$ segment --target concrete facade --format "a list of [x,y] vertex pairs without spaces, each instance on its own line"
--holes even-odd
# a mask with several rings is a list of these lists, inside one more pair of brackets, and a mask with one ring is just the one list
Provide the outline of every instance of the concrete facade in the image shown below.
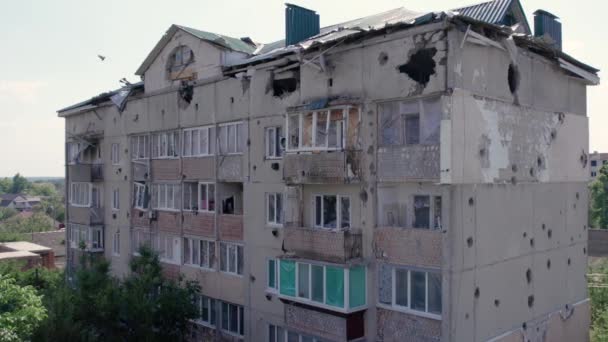
[[[325,69],[279,57],[237,67],[226,65],[224,56],[236,53],[179,31],[155,51],[155,58],[143,74],[145,83],[132,93],[123,112],[106,99],[90,108],[78,107],[59,111],[66,120],[66,142],[85,140],[93,132],[103,132],[92,144],[101,148],[104,180],[89,180],[86,172],[67,167],[67,182],[98,183],[103,195],[103,253],[118,276],[128,273],[128,261],[146,236],[163,256],[171,243],[175,259],[165,260],[167,275],[181,273],[200,282],[203,295],[217,301],[217,321],[195,323],[193,340],[275,341],[268,334],[305,335],[324,341],[587,341],[589,310],[585,278],[587,246],[588,119],[586,109],[586,80],[565,71],[553,60],[515,43],[496,26],[473,27],[486,35],[468,32],[465,19],[444,17],[421,25],[368,35],[324,51]],[[283,261],[323,267],[326,282],[330,269],[343,269],[346,304],[341,309],[283,293]],[[187,86],[192,92],[191,102],[184,101],[182,86],[164,69],[177,47],[188,45],[195,56]],[[342,142],[338,148],[315,148],[315,142],[331,132],[311,127],[335,117],[343,121]],[[184,156],[191,128],[204,128],[210,143],[208,155]],[[205,266],[189,264],[185,239],[200,241],[214,250]],[[155,134],[178,132],[177,154],[154,158],[155,149],[166,149],[162,136],[155,146]],[[364,306],[350,307],[358,298],[351,298],[356,267],[364,267]],[[68,206],[68,222],[94,226],[87,207]],[[281,155],[269,154],[269,128],[281,127]],[[276,80],[296,74],[297,87],[278,96]],[[234,304],[237,327],[223,327],[219,317]],[[433,70],[417,66],[427,79],[407,72],[409,64],[420,59]],[[274,271],[277,289],[269,287],[269,259],[282,266]],[[320,50],[302,50],[304,60],[317,58]],[[112,144],[118,144],[119,162],[111,163]],[[516,86],[508,80],[514,66],[518,69]],[[222,148],[222,134],[237,139]],[[136,182],[146,189],[140,204]],[[118,189],[119,207],[114,209],[113,191]],[[157,205],[172,194],[172,205]],[[156,185],[172,189],[159,196]],[[281,205],[268,208],[280,193]]]

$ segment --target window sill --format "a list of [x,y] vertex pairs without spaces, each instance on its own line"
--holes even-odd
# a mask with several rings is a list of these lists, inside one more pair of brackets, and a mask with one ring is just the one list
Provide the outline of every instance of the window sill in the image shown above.
[[213,157],[216,155],[212,154],[208,154],[204,155],[194,155],[182,156],[182,158],[204,158]]
[[155,160],[176,160],[180,158],[180,156],[172,156],[170,157],[153,157],[150,159]]
[[395,306],[379,303],[378,303],[377,307],[382,308],[388,310],[409,314],[426,318],[441,321],[442,319],[441,315],[419,311],[404,307]]
[[278,161],[283,159],[283,157],[282,156],[278,157],[265,156],[264,160],[274,161]]
[[323,152],[328,152],[343,151],[347,148],[341,147],[336,147],[334,148],[308,148],[294,149],[290,149],[286,150],[287,155],[288,154],[296,154],[304,152],[306,153]]
[[234,277],[242,278],[243,276],[244,275],[240,274],[224,271],[220,271],[221,274],[222,272],[222,274]]
[[245,153],[243,152],[235,152],[233,153],[224,153],[218,155],[220,156],[241,156]]
[[180,209],[164,208],[153,208],[153,210],[157,211],[168,212],[177,213],[181,211]]
[[229,331],[230,330],[221,329],[222,334],[224,334],[235,337],[241,339],[245,338],[244,337],[244,335],[241,335],[237,333]]
[[206,322],[199,319],[192,319],[194,320],[189,320],[193,323],[203,327],[213,329],[215,330],[216,328],[216,326],[211,324],[211,323]]
[[181,264],[182,263],[171,260],[160,258],[160,262],[163,263],[172,265],[181,266]]
[[[215,268],[211,268],[197,265],[195,264],[188,264],[184,263],[183,266],[188,267],[194,269],[200,270],[206,272],[215,272],[216,270]],[[208,241],[207,239],[206,241]]]
[[84,205],[78,204],[70,203],[69,202],[70,206],[74,207],[83,208],[91,208],[91,207],[90,203],[89,205]]

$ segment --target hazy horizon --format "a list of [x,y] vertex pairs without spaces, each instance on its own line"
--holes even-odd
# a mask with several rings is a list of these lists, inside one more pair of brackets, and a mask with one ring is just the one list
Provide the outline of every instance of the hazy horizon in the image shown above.
[[[83,2],[75,0],[43,1],[24,0],[6,3],[0,18],[0,38],[10,53],[0,54],[0,106],[3,110],[0,119],[0,146],[4,146],[0,163],[0,174],[10,178],[18,172],[27,177],[64,177],[64,119],[57,117],[56,110],[90,98],[100,93],[120,87],[118,80],[124,77],[133,82],[138,80],[133,73],[169,27],[174,23],[236,37],[250,36],[254,41],[267,43],[284,38],[284,1],[274,0],[252,2],[190,0],[173,2],[133,0],[128,2],[113,0],[98,2]],[[583,62],[600,69],[607,68],[608,45],[604,44],[607,30],[601,24],[608,9],[608,3],[585,0],[574,2],[546,2],[538,0],[521,0],[529,22],[533,24],[533,12],[541,7],[559,16],[563,25],[564,51]],[[316,10],[320,15],[322,27],[402,6],[420,12],[449,9],[478,2],[474,0],[447,1],[443,0],[412,1],[380,0],[370,2],[303,0],[295,3]],[[607,86],[588,87],[588,115],[590,119],[590,151],[608,151],[608,137],[602,131],[602,127],[608,127],[608,118],[601,113],[608,104]],[[97,55],[107,56],[102,63]],[[600,23],[593,28],[590,23]]]

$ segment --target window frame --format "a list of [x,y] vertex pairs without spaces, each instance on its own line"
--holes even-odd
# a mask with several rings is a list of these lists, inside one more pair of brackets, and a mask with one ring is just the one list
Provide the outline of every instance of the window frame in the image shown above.
[[[266,291],[268,292],[275,293],[275,294],[279,292],[279,259],[273,258],[269,258],[267,259],[266,268]],[[272,286],[271,284],[269,271],[271,267],[271,263],[275,264],[274,265],[274,285]]]
[[[178,159],[181,155],[180,151],[181,145],[181,138],[180,131],[176,130],[171,131],[157,132],[151,134],[151,158],[160,160],[165,159]],[[169,153],[172,148],[173,153],[172,155]]]
[[[282,227],[284,223],[284,194],[280,192],[271,192],[266,194],[266,216],[266,225],[274,227]],[[270,216],[270,210],[271,202],[274,202],[274,216],[272,219]],[[279,207],[278,205],[280,201],[280,209],[281,210],[277,210]]]
[[[391,304],[384,303],[380,302],[380,296],[378,296],[377,303],[378,306],[383,308],[406,313],[437,320],[442,320],[442,315],[430,312],[429,309],[429,274],[439,275],[439,276],[442,281],[442,274],[440,269],[425,269],[395,266],[393,265],[389,265],[391,272]],[[412,308],[412,272],[425,273],[425,311]],[[407,306],[401,305],[396,303],[397,299],[396,274],[398,270],[407,272]],[[444,309],[443,300],[443,293],[441,293],[441,308]],[[442,285],[442,292],[443,290],[443,283]]]
[[[350,123],[350,113],[351,109],[357,109],[358,113],[358,126],[361,121],[361,107],[354,105],[346,105],[344,106],[336,106],[315,110],[287,114],[285,128],[286,135],[285,152],[302,152],[325,151],[337,151],[354,147],[349,145],[348,139]],[[336,110],[342,110],[341,124],[340,134],[336,131],[339,143],[338,146],[329,146],[329,135],[331,123],[331,113]],[[317,124],[319,117],[319,113],[324,113],[326,119],[325,134],[325,146],[317,146]],[[311,142],[310,146],[304,146],[303,140],[304,130],[304,117],[312,114],[312,122],[310,126],[312,131],[309,133],[311,137]],[[294,122],[298,121],[298,147],[292,147],[293,144],[290,132],[290,122],[292,118],[298,118]]]
[[120,188],[114,188],[112,192],[112,210],[115,211],[119,211],[120,209]]
[[[265,159],[272,160],[282,159],[285,149],[280,140],[284,139],[283,134],[283,126],[271,126],[264,129],[265,151]],[[271,144],[274,139],[274,149],[271,149]]]
[[[244,271],[241,267],[241,273],[239,273],[239,254],[241,254],[244,268],[245,257],[244,252],[244,245],[242,244],[224,241],[220,241],[219,258],[220,264],[219,268],[221,273],[229,274],[235,276],[242,277]],[[231,265],[229,265],[231,260],[230,256],[231,250],[230,246],[234,252],[234,271],[231,271]],[[226,252],[225,250],[226,255],[222,255],[222,245],[225,245]],[[226,269],[223,269],[222,264],[222,260],[225,260]]]
[[120,256],[120,230],[116,230],[113,235],[112,248],[112,255],[115,256]]
[[[192,267],[204,270],[214,270],[216,264],[215,262],[217,250],[216,249],[216,243],[214,240],[187,235],[182,237],[183,246],[182,251],[182,264],[186,266]],[[198,263],[193,263],[194,259],[194,251],[192,247],[194,243],[198,244],[199,259]],[[205,260],[207,261],[207,265],[203,265],[202,260],[203,250],[202,245],[206,243],[207,244],[206,255],[207,253]],[[189,256],[186,256],[186,250],[188,249],[188,252]],[[188,240],[188,248],[186,246],[186,240]]]
[[[235,122],[223,123],[218,126],[217,136],[218,142],[218,155],[242,155],[245,150],[245,140],[240,145],[239,142],[240,142],[239,138],[246,139],[246,136],[240,137],[239,132],[239,128],[245,130],[244,121],[237,121]],[[230,127],[235,127],[233,128],[234,134],[234,151],[228,151],[224,151],[223,147],[222,138],[223,133],[225,132],[226,138],[226,149],[229,150],[230,145],[229,136],[230,131]],[[241,151],[238,150],[242,147]]]
[[[219,326],[222,331],[227,334],[238,337],[244,337],[244,320],[245,322],[244,313],[244,306],[220,300],[218,300],[219,304]],[[235,307],[237,316],[237,323],[236,332],[229,329],[231,325],[232,320],[230,316],[232,312],[231,307]],[[224,305],[226,305],[227,309],[227,322],[228,326],[226,329],[223,325]],[[218,319],[216,316],[216,320]]]
[[[217,184],[213,182],[198,182],[198,200],[197,198],[198,211],[204,213],[214,213],[217,209]],[[209,189],[210,185],[213,185],[213,210],[210,210],[210,202]],[[201,205],[203,201],[202,196],[202,188],[205,187],[206,209],[203,209]]]
[[[178,183],[152,183],[152,209],[156,210],[165,211],[170,211],[174,212],[181,211],[182,204],[181,201],[181,185]],[[169,206],[169,194],[171,194],[171,206]],[[161,197],[160,194],[162,190],[165,196]],[[164,203],[161,203],[161,198],[164,199]],[[178,192],[176,195],[176,191]]]
[[[134,161],[150,159],[150,134],[141,134],[139,135],[135,135],[131,136],[131,159]],[[140,153],[143,148],[143,153]]]
[[120,144],[118,143],[112,143],[111,148],[111,161],[112,165],[120,165],[121,160],[120,155]]
[[[148,210],[149,206],[149,204],[147,200],[146,201],[147,191],[147,186],[145,183],[135,182],[133,183],[134,187],[134,191],[133,206],[136,209],[144,211]],[[139,202],[140,198],[142,202],[142,203]]]
[[93,184],[89,182],[70,182],[70,193],[69,204],[74,207],[79,207],[88,208],[92,207],[93,199]]
[[[312,225],[314,228],[332,230],[348,230],[352,228],[352,202],[350,196],[346,195],[332,194],[313,194],[313,210]],[[336,197],[336,227],[326,227],[322,224],[325,221],[323,217],[324,209],[324,197]],[[349,210],[348,214],[349,218],[348,223],[348,227],[342,227],[342,200],[343,198],[348,200],[349,204]],[[317,198],[321,198],[321,225],[318,225],[316,220],[317,212]]]
[[[212,143],[212,140],[215,140],[215,128],[212,124],[208,126],[204,126],[192,128],[184,129],[182,132],[182,156],[186,158],[200,157],[204,157],[213,156],[215,151],[214,152],[215,143]],[[204,154],[201,150],[201,132],[205,131],[207,136],[206,152]],[[194,141],[193,136],[194,138],[193,132],[197,130],[198,142],[197,141],[198,149],[198,154],[194,154],[193,151]],[[186,143],[186,134],[190,134],[190,151],[186,151],[187,144]]]
[[[181,265],[183,245],[182,244],[182,239],[179,235],[169,234],[163,234],[161,233],[155,237],[154,242],[155,250],[158,252],[160,261],[165,263],[177,265]],[[171,258],[167,258],[167,253],[170,248],[172,256]],[[178,241],[177,245],[174,241]]]
[[[220,301],[214,298],[200,294],[197,297],[197,303],[199,314],[197,318],[193,320],[198,324],[211,328],[216,329],[218,320],[217,309],[217,305]],[[203,313],[204,307],[203,302],[206,301],[208,310],[209,310],[208,315],[208,319],[206,320],[203,319]]]

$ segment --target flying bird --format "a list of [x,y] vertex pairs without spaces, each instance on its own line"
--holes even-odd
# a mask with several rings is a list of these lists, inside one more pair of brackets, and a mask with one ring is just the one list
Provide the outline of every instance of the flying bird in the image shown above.
[[100,60],[103,61],[107,58],[106,57],[101,55],[97,55]]

